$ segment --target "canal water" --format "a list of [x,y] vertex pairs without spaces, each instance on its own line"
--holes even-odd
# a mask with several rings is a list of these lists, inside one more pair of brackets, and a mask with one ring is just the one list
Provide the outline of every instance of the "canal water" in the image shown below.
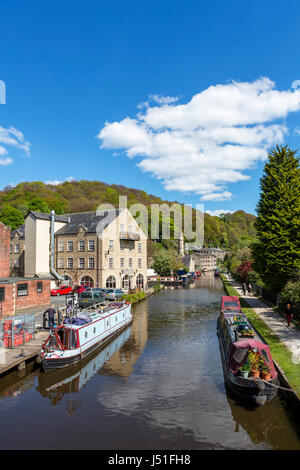
[[216,325],[221,297],[224,293],[222,282],[211,273],[206,273],[192,288],[162,291],[133,307],[133,324],[101,351],[90,357],[89,361],[65,371],[46,373],[27,367],[22,377],[16,372],[0,380],[0,449],[190,449],[300,449],[300,429],[283,398],[279,395],[263,407],[254,409],[244,407],[226,393],[222,371]]

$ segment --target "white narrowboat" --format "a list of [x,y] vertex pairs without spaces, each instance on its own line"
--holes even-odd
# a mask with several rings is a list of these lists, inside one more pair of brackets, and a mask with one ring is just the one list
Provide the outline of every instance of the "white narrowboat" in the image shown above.
[[43,346],[40,353],[40,359],[42,366],[45,371],[65,367],[78,362],[97,348],[105,344],[109,341],[119,332],[128,326],[132,322],[131,303],[125,302],[113,302],[107,307],[103,309],[92,311],[83,311],[75,316],[65,319],[63,325],[57,327],[51,330],[50,334]]

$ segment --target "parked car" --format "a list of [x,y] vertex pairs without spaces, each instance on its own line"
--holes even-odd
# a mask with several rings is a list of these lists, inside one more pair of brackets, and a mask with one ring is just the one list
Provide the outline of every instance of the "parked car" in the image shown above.
[[88,307],[94,304],[98,304],[100,303],[105,305],[105,299],[103,295],[99,292],[91,290],[85,290],[79,294],[78,303],[78,307],[83,308]]
[[63,285],[56,289],[51,289],[50,292],[51,296],[56,296],[63,295],[67,294],[72,293],[72,288],[71,286]]
[[122,299],[122,298],[125,293],[122,289],[118,289],[108,288],[109,289],[105,289],[105,293],[104,294],[105,298],[109,300],[117,300]]
[[73,288],[73,292],[79,294],[90,287],[86,286],[76,286]]

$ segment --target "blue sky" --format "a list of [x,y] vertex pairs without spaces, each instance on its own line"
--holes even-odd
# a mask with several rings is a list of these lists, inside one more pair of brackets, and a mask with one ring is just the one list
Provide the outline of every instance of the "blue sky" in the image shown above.
[[[299,120],[300,90],[291,84],[300,78],[299,43],[300,5],[298,1],[209,1],[94,1],[8,2],[1,5],[0,78],[6,85],[6,104],[0,104],[0,188],[23,181],[64,181],[68,178],[96,180],[138,188],[168,200],[191,204],[204,203],[205,210],[245,210],[254,214],[259,192],[259,183],[267,150],[277,144],[288,144],[293,150],[300,146]],[[235,137],[241,129],[250,135]]]

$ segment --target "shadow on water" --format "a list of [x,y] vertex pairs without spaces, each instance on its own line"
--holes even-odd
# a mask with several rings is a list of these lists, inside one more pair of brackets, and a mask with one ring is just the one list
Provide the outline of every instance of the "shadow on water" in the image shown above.
[[[17,441],[22,448],[134,449],[300,449],[299,428],[280,395],[261,408],[250,409],[239,403],[226,392],[216,331],[216,322],[220,307],[220,297],[224,294],[222,282],[211,273],[207,273],[186,289],[162,291],[133,307],[133,323],[102,350],[95,353],[79,365],[65,370],[45,373],[26,368],[25,376],[12,375],[0,380],[0,418],[11,424],[0,435],[1,448],[14,448]],[[30,423],[30,434],[23,431],[27,416]]]

